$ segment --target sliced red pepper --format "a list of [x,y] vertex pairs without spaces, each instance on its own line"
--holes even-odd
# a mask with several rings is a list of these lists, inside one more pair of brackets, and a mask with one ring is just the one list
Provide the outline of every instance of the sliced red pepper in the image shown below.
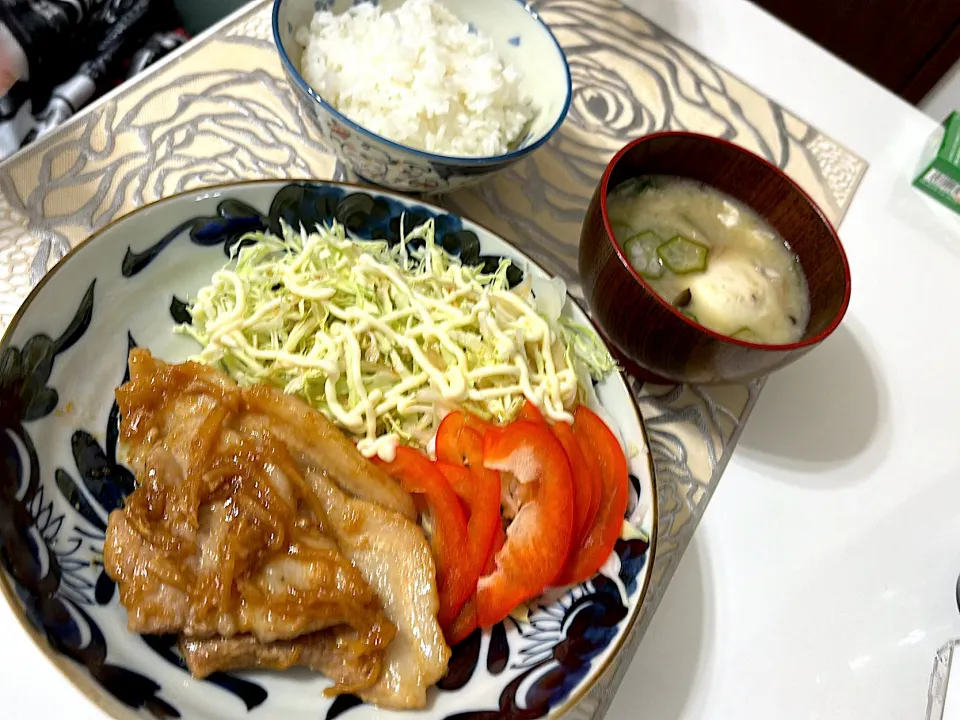
[[599,503],[599,496],[594,504],[594,483],[599,480],[596,476],[592,476],[579,443],[574,434],[572,424],[562,421],[556,423],[552,428],[554,434],[566,452],[570,465],[572,475],[574,504],[574,518],[572,534],[571,547],[576,547],[584,537],[589,527],[588,522],[592,522],[591,507],[595,518],[596,512],[596,507]]
[[526,399],[517,416],[516,420],[523,420],[527,421],[545,423],[546,421],[538,407],[528,399]]
[[489,482],[494,482],[499,487],[500,477],[498,472],[485,468],[483,463],[484,439],[485,434],[496,427],[468,413],[457,411],[446,416],[439,427],[436,442],[436,453],[438,461],[468,468],[473,472],[481,476],[485,476]]
[[498,426],[484,420],[478,416],[469,412],[459,410],[447,414],[439,427],[437,436],[438,454],[439,460],[439,448],[442,438],[459,437],[460,432],[464,429],[468,429],[478,434],[482,437],[490,430]]
[[596,451],[603,487],[602,495],[597,516],[587,535],[574,549],[563,572],[557,582],[564,585],[582,582],[594,576],[610,556],[621,533],[628,499],[629,480],[626,459],[620,444],[614,434],[598,416],[583,405],[576,410],[573,431],[583,447],[591,447]]
[[375,460],[410,493],[424,498],[432,520],[432,531],[429,538],[437,567],[437,580],[440,603],[438,619],[441,623],[451,621],[475,591],[477,577],[464,572],[462,558],[468,535],[466,515],[459,498],[438,468],[426,457],[412,448],[398,447],[393,463],[385,463]]
[[[573,433],[571,423],[559,422],[552,425],[554,434],[563,446],[571,466],[574,494],[574,520],[571,547],[581,540],[596,516],[601,494],[601,481],[593,452],[589,463]],[[547,422],[538,407],[527,398],[518,414],[517,419],[541,423]]]
[[592,488],[589,507],[584,520],[583,532],[578,543],[580,545],[595,523],[603,495],[603,480],[596,449],[573,432],[580,450]]
[[469,599],[460,612],[450,625],[444,628],[443,630],[446,641],[452,647],[464,641],[477,628],[476,597],[475,595]]
[[[452,646],[456,645],[465,640],[477,627],[477,617],[476,594],[467,601],[467,602],[457,617],[445,632],[446,641]],[[505,535],[502,525],[498,523],[490,553],[482,576],[487,576],[494,572],[496,568],[495,558],[504,545]]]
[[546,425],[519,420],[506,427],[489,431],[484,439],[484,467],[509,472],[520,482],[523,489],[519,511],[507,530],[505,544],[495,558],[496,568],[493,573],[480,579],[477,589],[477,620],[480,627],[489,627],[504,619],[518,605],[541,594],[554,580],[564,566],[569,550],[573,520],[573,493],[570,465],[562,446]]
[[[469,413],[457,411],[447,415],[438,429],[436,444],[436,454],[439,462],[469,468],[484,486],[497,489],[497,519],[493,543],[486,560],[492,564],[492,556],[502,545],[503,531],[499,518],[501,481],[499,472],[485,468],[483,464],[483,439],[486,432],[496,427]],[[445,630],[445,634],[449,643],[455,644],[465,638],[477,627],[475,598],[471,598],[461,612]],[[493,570],[484,566],[484,574],[488,574]],[[497,534],[501,538],[497,545]]]
[[[464,467],[438,461],[435,465],[468,508],[467,537],[467,544],[463,549],[459,565],[465,580],[469,582],[471,587],[470,596],[475,595],[477,583],[487,564],[497,530],[502,533],[500,509],[500,484],[493,473],[487,472],[478,473]],[[453,618],[440,617],[441,625],[445,627]]]
[[482,573],[481,577],[487,576],[493,573],[496,569],[496,556],[504,546],[506,539],[506,535],[504,531],[502,523],[499,523],[495,532],[493,542],[491,547],[491,551],[488,557]]

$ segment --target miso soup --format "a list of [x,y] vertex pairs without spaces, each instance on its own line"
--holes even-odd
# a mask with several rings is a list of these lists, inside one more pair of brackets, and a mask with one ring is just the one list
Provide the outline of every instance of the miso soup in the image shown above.
[[769,224],[754,211],[716,189],[694,180],[667,176],[645,176],[624,181],[608,194],[607,207],[615,236],[633,267],[660,297],[703,326],[718,333],[739,339],[765,344],[787,344],[801,340],[810,316],[807,284],[797,257]]

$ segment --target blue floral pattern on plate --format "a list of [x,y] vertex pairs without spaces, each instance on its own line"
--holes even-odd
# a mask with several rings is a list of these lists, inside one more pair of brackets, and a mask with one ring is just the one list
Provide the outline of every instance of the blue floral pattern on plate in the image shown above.
[[[527,272],[542,272],[489,232],[445,211],[398,196],[330,183],[262,182],[192,193],[169,199],[111,225],[61,265],[32,294],[0,347],[0,563],[14,608],[43,639],[53,660],[85,666],[91,684],[116,700],[115,716],[230,718],[247,713],[299,718],[367,716],[367,706],[351,695],[327,701],[319,694],[326,681],[317,676],[219,673],[199,682],[189,677],[173,637],[130,635],[112,581],[101,569],[107,517],[136,486],[132,473],[117,460],[119,411],[111,390],[127,377],[126,356],[138,341],[168,359],[180,359],[192,350],[171,332],[185,316],[185,301],[225,259],[225,253],[251,230],[278,230],[281,221],[308,227],[338,219],[356,239],[399,241],[400,229],[433,219],[439,244],[468,264],[496,267],[504,256],[515,261],[509,280],[516,285]],[[627,446],[636,445],[627,519],[642,536],[620,541],[601,574],[580,586],[550,591],[531,609],[527,622],[507,621],[484,633],[476,632],[455,648],[448,675],[432,694],[426,717],[466,720],[539,718],[563,712],[591,686],[627,634],[646,589],[656,520],[653,478],[640,418],[621,377],[606,380],[596,388]]]

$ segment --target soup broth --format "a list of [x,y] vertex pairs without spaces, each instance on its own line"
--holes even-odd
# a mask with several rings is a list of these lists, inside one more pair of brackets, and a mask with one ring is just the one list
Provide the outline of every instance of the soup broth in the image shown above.
[[768,223],[748,207],[712,187],[693,180],[666,176],[646,176],[625,181],[608,194],[607,206],[614,233],[632,266],[659,296],[704,327],[730,337],[765,344],[789,344],[800,340],[805,332],[810,312],[807,284],[797,257]]

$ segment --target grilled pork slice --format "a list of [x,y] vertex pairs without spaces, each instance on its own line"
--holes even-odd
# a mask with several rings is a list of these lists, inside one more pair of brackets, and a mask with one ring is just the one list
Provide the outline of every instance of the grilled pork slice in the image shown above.
[[349,497],[321,473],[308,473],[307,479],[316,490],[325,510],[328,529],[346,556],[353,562],[381,599],[386,616],[396,628],[396,636],[386,651],[382,675],[374,686],[357,694],[366,701],[386,708],[409,709],[425,707],[427,689],[444,676],[447,670],[450,653],[437,619],[439,603],[436,589],[434,560],[422,530],[413,522],[376,504]]
[[293,639],[264,643],[249,635],[239,635],[228,638],[220,637],[198,640],[181,636],[180,651],[194,677],[204,678],[217,671],[230,671],[248,669],[284,670],[296,666],[303,666],[327,676],[336,684],[325,692],[329,695],[361,692],[375,684],[381,675],[383,659],[382,647],[372,647],[349,628],[338,628],[306,635]]
[[346,493],[395,511],[412,520],[417,520],[417,511],[411,498],[394,479],[361,455],[351,441],[321,414],[295,396],[283,393],[274,388],[262,385],[244,389],[245,413],[243,417],[244,425],[249,431],[259,430],[268,432],[285,444],[301,463],[327,475]]
[[110,517],[105,545],[105,569],[118,583],[121,601],[128,610],[130,629],[139,632],[177,632],[193,638],[250,634],[265,643],[345,625],[380,652],[393,632],[375,592],[324,530],[324,508],[288,448],[264,427],[255,435],[243,431],[244,391],[222,375],[198,364],[166,365],[140,349],[131,352],[131,380],[117,391],[124,447],[140,485]]
[[384,707],[408,708],[425,706],[427,688],[445,674],[450,653],[436,619],[438,604],[433,560],[424,533],[414,521],[413,501],[392,479],[360,456],[347,439],[310,407],[269,388],[239,388],[223,374],[195,363],[168,366],[141,349],[130,352],[131,381],[118,389],[123,447],[140,483],[123,508],[111,514],[105,546],[105,569],[118,585],[133,631],[180,633],[185,656],[197,675],[225,668],[308,666],[332,676],[336,693],[348,690]]
[[130,381],[117,390],[117,399],[122,418],[122,437],[129,446],[129,460],[135,472],[139,471],[154,438],[146,435],[151,432],[164,438],[181,460],[193,453],[206,451],[189,445],[197,430],[194,424],[205,421],[213,425],[229,417],[260,438],[272,438],[281,442],[299,464],[308,465],[327,474],[348,494],[383,505],[415,520],[417,513],[411,497],[383,470],[362,457],[350,440],[321,414],[296,397],[267,386],[243,388],[240,392],[228,392],[236,386],[230,378],[215,369],[192,362],[170,365],[153,357],[147,350],[134,348],[129,355]]
[[118,583],[121,604],[127,609],[129,630],[140,633],[180,633],[199,638],[247,633],[267,642],[346,624],[365,635],[380,627],[389,628],[376,594],[330,538],[320,533],[300,531],[294,543],[240,576],[229,569],[237,565],[228,558],[231,553],[255,555],[262,550],[251,543],[244,547],[241,532],[232,524],[226,502],[201,508],[196,554],[184,560],[164,552],[162,545],[153,542],[149,533],[139,534],[123,509],[110,514],[104,553],[105,566],[109,575]]

